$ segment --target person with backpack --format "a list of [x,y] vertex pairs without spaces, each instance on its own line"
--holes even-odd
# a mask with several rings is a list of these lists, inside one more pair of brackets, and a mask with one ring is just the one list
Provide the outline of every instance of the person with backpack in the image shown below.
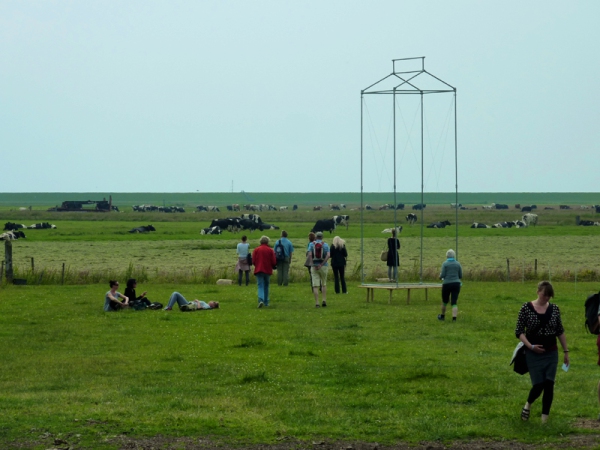
[[277,265],[277,284],[280,286],[288,286],[289,280],[289,270],[294,250],[294,248],[291,242],[288,238],[288,233],[284,230],[282,230],[280,239],[276,241],[274,248]]
[[270,278],[277,263],[275,253],[272,248],[268,246],[270,239],[266,236],[262,236],[260,239],[260,245],[256,248],[254,250],[252,254],[253,263],[255,268],[254,274],[257,280],[258,292],[258,308],[268,307],[270,303],[269,292],[270,282]]
[[345,241],[338,236],[335,236],[332,242],[332,245],[330,249],[331,260],[331,264],[334,276],[335,284],[335,293],[340,294],[340,283],[341,285],[341,291],[344,295],[348,293],[345,278],[345,273],[346,259],[348,256]]
[[[312,262],[311,272],[313,291],[316,303],[314,307],[326,307],[326,283],[328,271],[328,266],[327,262],[330,258],[330,250],[328,245],[323,240],[323,233],[319,231],[315,236],[316,237],[315,241],[310,243],[308,249],[312,256]],[[319,286],[321,287],[322,297],[322,302],[319,306]]]
[[554,385],[558,361],[558,354],[557,337],[564,352],[563,363],[568,367],[570,362],[565,333],[562,322],[559,308],[556,304],[550,303],[550,299],[554,297],[554,291],[550,281],[543,281],[538,284],[536,300],[523,304],[519,312],[515,333],[516,337],[522,341],[525,347],[525,354],[532,385],[527,401],[521,411],[521,419],[525,421],[529,419],[531,406],[536,399],[543,393],[541,423],[547,422],[554,395]]

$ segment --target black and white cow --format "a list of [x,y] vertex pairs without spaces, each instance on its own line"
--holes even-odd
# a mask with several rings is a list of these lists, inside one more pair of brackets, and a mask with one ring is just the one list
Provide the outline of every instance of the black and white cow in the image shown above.
[[331,219],[324,219],[320,220],[317,220],[316,224],[314,226],[311,230],[311,232],[315,232],[313,233],[320,232],[329,231],[330,233],[335,230],[336,226],[336,224],[335,220]]
[[258,224],[258,229],[262,231],[267,230],[277,230],[281,228],[273,224],[270,224],[262,222],[263,223]]
[[568,205],[559,205],[559,209],[570,209],[572,208]]
[[372,206],[368,204],[365,205],[365,210],[373,210]]
[[232,232],[237,232],[241,230],[241,226],[240,221],[242,219],[236,218],[227,218],[223,219],[213,219],[210,225],[211,228],[217,226],[221,228],[222,230],[226,230]]
[[348,229],[349,221],[349,215],[336,215],[332,217],[336,225],[337,226],[346,226],[346,229]]
[[408,225],[412,225],[417,222],[418,219],[416,214],[412,213],[409,213],[406,217],[406,221],[410,224]]
[[131,233],[146,233],[152,231],[156,231],[155,227],[151,226],[153,225],[148,225],[146,226],[141,226],[133,229],[128,232]]
[[456,204],[458,203],[453,203],[449,204],[451,205],[450,207],[454,209],[459,208],[461,208],[463,205],[460,203]]
[[7,222],[4,227],[4,230],[9,231],[27,228],[27,226],[23,224],[19,224],[10,222]]
[[446,226],[450,226],[451,224],[448,220],[444,220],[446,221],[436,222],[431,224],[426,227],[428,228],[445,228]]
[[241,219],[251,220],[252,221],[258,224],[258,223],[262,223],[262,220],[259,215],[255,214],[242,214],[241,217]]
[[279,209],[281,211],[286,211],[288,210],[288,206],[280,206]]
[[397,210],[404,210],[405,206],[406,205],[402,203],[398,203],[396,207]]
[[320,205],[316,206],[314,206],[313,209],[313,211],[318,211],[322,210],[322,206]]
[[344,203],[340,204],[340,208],[342,209],[346,209],[347,205],[346,207],[346,204],[342,204]]
[[471,228],[491,228],[491,226],[481,223],[474,222],[470,227]]
[[227,205],[226,207],[228,211],[240,211],[240,205],[238,204],[233,204],[231,205]]
[[222,231],[220,227],[216,226],[215,227],[211,227],[202,229],[200,234],[203,235],[218,235],[222,234]]
[[537,224],[538,219],[538,215],[530,213],[529,213],[522,216],[522,221],[527,224],[527,226],[533,225],[534,226],[538,225]]
[[[398,234],[402,232],[403,228],[402,226],[398,226],[397,228],[396,226],[396,236],[398,236]],[[391,232],[395,229],[393,228],[387,228],[383,230],[382,233],[393,233]]]
[[48,223],[49,222],[46,222],[42,223],[33,224],[30,226],[26,228],[30,229],[55,229],[57,228],[56,225]]
[[595,222],[591,220],[580,220],[578,224],[576,225],[583,226],[594,226],[595,224]]
[[329,204],[330,211],[331,210],[340,210],[340,206],[336,204]]
[[513,221],[513,223],[516,228],[525,228],[529,225],[527,223],[521,220],[517,220]]
[[241,218],[239,222],[240,226],[242,230],[250,230],[250,233],[251,232],[259,228],[260,223],[262,223],[262,221],[259,223],[252,220],[248,219]]
[[208,212],[208,208],[207,207],[202,205],[200,205],[196,206],[197,213],[198,212]]
[[492,224],[492,228],[511,228],[515,225],[514,224],[513,222],[500,222],[493,225]]
[[426,204],[416,204],[412,206],[412,209],[415,210],[421,210],[425,208],[426,208]]
[[4,233],[0,234],[0,240],[4,241],[8,241],[17,240],[21,238],[26,238],[24,231],[14,230],[12,231],[8,231]]

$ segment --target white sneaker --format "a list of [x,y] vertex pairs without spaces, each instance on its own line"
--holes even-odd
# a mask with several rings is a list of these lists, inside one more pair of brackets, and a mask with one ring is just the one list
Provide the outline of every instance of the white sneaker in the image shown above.
[[258,307],[258,308],[262,308],[264,305],[264,303],[263,302],[259,302]]

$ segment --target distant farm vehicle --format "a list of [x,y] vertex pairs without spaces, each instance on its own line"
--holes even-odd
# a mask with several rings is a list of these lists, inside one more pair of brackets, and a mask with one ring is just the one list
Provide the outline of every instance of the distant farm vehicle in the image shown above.
[[[112,206],[112,196],[110,196],[108,201],[104,198],[103,200],[97,201],[93,200],[79,201],[65,201],[59,206],[53,207],[48,209],[48,211],[69,212],[105,212],[118,211],[117,208]],[[94,207],[84,207],[84,205],[94,205]]]

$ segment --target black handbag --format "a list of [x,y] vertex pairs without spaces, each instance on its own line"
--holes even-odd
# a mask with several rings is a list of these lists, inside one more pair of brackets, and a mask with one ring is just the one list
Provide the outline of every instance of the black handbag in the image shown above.
[[513,369],[517,374],[523,375],[529,372],[526,358],[525,353],[526,348],[521,341],[516,347],[513,353],[513,357],[510,364],[513,364]]
[[246,257],[248,265],[251,266],[253,265],[252,256],[252,254],[250,253],[248,253],[247,258]]

